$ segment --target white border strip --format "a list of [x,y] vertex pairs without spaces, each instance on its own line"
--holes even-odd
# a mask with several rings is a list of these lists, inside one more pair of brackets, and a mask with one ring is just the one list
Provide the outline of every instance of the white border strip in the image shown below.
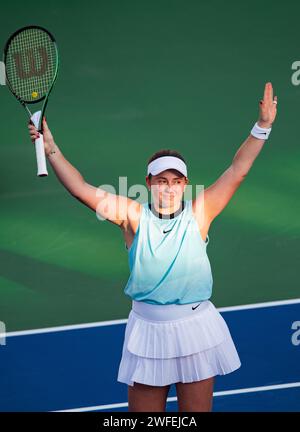
[[[215,392],[213,394],[214,397],[223,396],[227,396],[239,394],[242,394],[258,392],[276,390],[300,387],[300,382],[294,382],[296,383],[291,383],[276,385],[265,386],[249,388]],[[84,412],[100,410],[104,410],[118,408],[127,407],[129,403],[116,403],[118,404],[103,405],[87,407],[74,409],[53,411],[56,412]],[[177,397],[169,397],[166,402],[172,402],[177,401]]]
[[[27,330],[23,331],[7,332],[4,337],[8,337],[23,336],[30,335],[64,331],[81,329],[97,327],[115,325],[127,323],[127,319],[118,319],[120,320],[115,320],[89,323],[72,325],[61,326],[46,328]],[[300,299],[293,299],[289,300],[285,300],[269,302],[244,305],[218,308],[218,312],[227,312],[243,310],[260,308],[282,306],[287,305],[296,304],[300,303]]]
[[4,62],[0,61],[0,85],[6,85],[6,77],[5,66]]

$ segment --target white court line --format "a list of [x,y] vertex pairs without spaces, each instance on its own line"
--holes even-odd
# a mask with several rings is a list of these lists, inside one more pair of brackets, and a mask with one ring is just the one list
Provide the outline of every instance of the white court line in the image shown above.
[[[21,331],[9,332],[5,333],[5,337],[25,336],[28,335],[56,332],[89,328],[122,324],[126,323],[128,319],[121,319],[117,320],[105,321],[71,325],[53,327],[36,329]],[[243,310],[260,308],[282,306],[287,305],[296,304],[300,303],[300,299],[291,299],[289,300],[284,300],[252,304],[236,306],[225,307],[217,308],[219,312],[227,312]]]
[[[296,382],[294,383],[290,383],[277,385],[263,386],[259,387],[247,388],[232,390],[216,392],[212,393],[214,397],[223,396],[227,396],[239,394],[242,394],[258,392],[276,390],[291,388],[295,388],[300,387],[300,382]],[[83,412],[99,410],[105,410],[109,409],[127,407],[129,403],[116,403],[118,404],[103,405],[87,407],[74,409],[53,411],[56,412]],[[168,397],[166,402],[173,402],[177,401],[177,397]]]
[[87,323],[81,324],[61,326],[45,328],[29,330],[22,331],[8,332],[4,335],[7,337],[22,336],[45,333],[56,332],[81,329],[97,327],[114,325],[126,323],[128,319],[118,319],[120,320],[116,320],[97,322]]
[[293,299],[276,301],[260,303],[250,304],[235,306],[224,307],[218,308],[219,313],[220,312],[226,312],[243,310],[260,308],[271,307],[282,306],[287,305],[296,304],[300,303],[300,298],[296,299]]

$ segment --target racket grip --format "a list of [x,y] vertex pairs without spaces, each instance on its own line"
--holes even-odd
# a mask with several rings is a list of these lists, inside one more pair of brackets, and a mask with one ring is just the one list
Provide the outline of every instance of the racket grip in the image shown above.
[[42,176],[47,176],[48,174],[46,162],[45,152],[44,147],[43,135],[40,131],[40,136],[35,141],[35,146],[37,165],[37,176],[41,177]]
[[[35,146],[36,154],[37,166],[38,170],[37,171],[37,176],[48,176],[46,161],[44,146],[43,135],[40,130],[39,132],[40,136],[39,138],[35,140]],[[31,120],[37,129],[39,129],[39,123],[41,115],[41,111],[37,111],[32,115]]]

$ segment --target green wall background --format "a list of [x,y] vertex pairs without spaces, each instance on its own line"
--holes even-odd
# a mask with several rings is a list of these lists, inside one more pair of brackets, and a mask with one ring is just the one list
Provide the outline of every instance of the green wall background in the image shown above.
[[[146,161],[152,153],[162,148],[173,148],[183,153],[188,162],[190,183],[209,186],[225,171],[258,117],[258,102],[262,96],[265,82],[271,81],[278,98],[278,116],[271,135],[244,182],[225,209],[210,226],[208,253],[213,271],[214,287],[212,300],[218,307],[299,297],[298,267],[299,263],[299,122],[300,88],[291,84],[291,64],[300,58],[298,27],[300,3],[295,1],[193,1],[80,1],[40,3],[34,11],[24,2],[14,0],[1,6],[0,42],[3,47],[9,35],[21,26],[38,24],[49,29],[57,39],[61,61],[58,79],[48,104],[47,121],[63,153],[92,185],[112,184],[117,188],[119,176],[128,176],[128,185],[145,182]],[[131,301],[123,292],[129,273],[127,256],[121,231],[109,222],[100,222],[94,213],[75,200],[65,191],[52,171],[47,178],[37,178],[34,149],[28,137],[26,113],[3,85],[0,89],[1,141],[0,197],[0,319],[9,331],[123,318],[128,317]]]

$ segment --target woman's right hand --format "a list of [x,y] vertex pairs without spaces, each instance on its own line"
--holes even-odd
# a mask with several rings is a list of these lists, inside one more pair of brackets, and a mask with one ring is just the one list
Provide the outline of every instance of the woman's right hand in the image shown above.
[[[43,137],[45,153],[48,156],[50,153],[55,147],[55,143],[53,137],[44,117],[42,123]],[[32,143],[34,144],[36,139],[37,139],[40,135],[35,126],[33,125],[31,121],[30,121],[28,125],[28,127]]]

